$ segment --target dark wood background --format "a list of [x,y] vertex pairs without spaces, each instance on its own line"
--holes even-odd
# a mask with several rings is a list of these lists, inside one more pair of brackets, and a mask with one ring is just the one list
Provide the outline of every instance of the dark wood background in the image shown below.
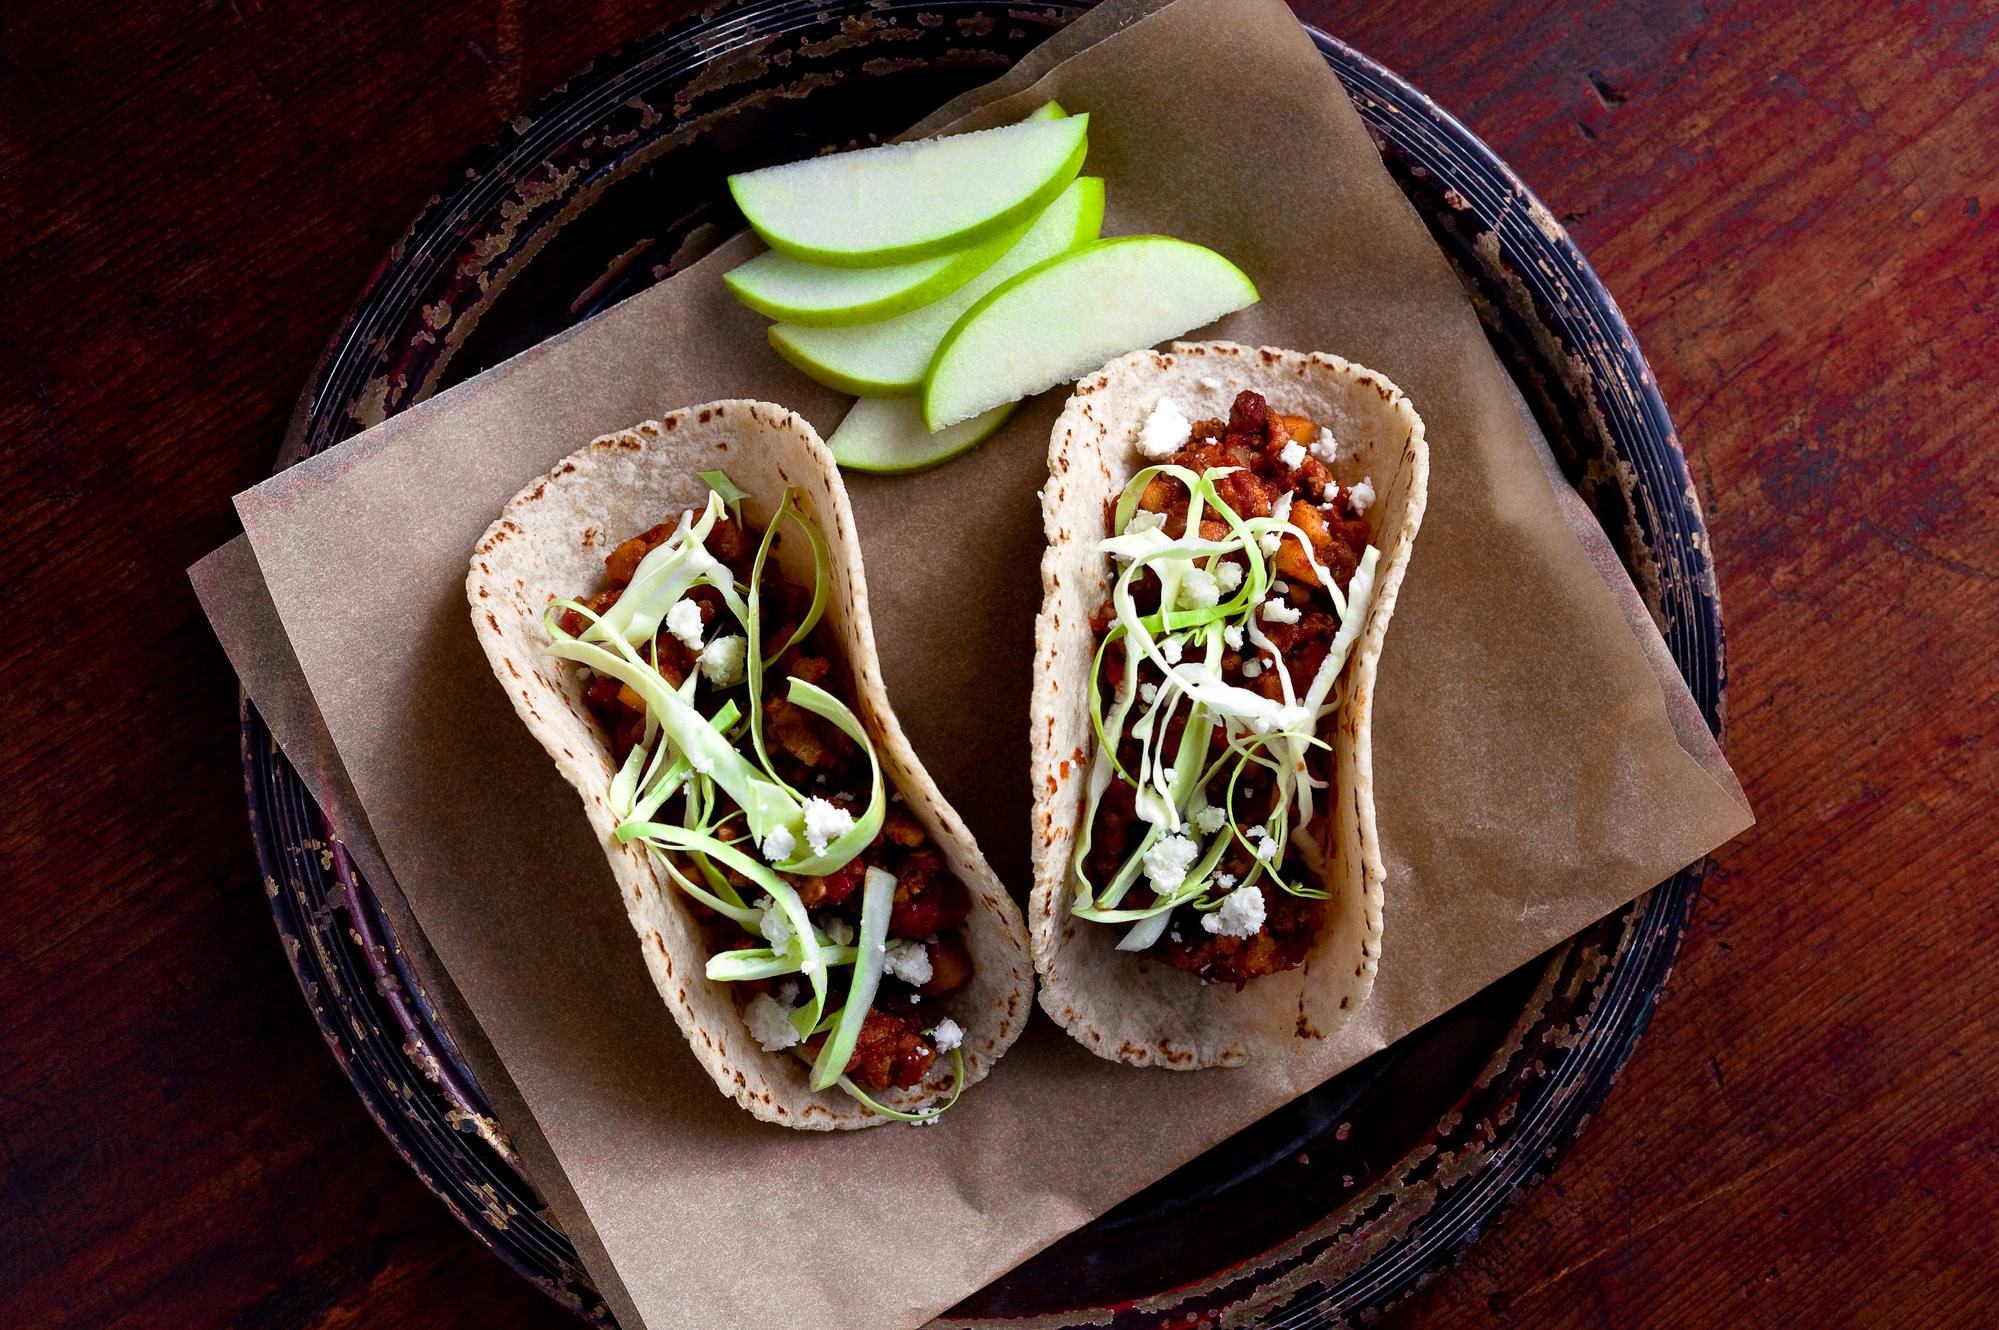
[[[1989,1325],[1999,1313],[1999,827],[1999,613],[1999,3],[1692,3],[1309,0],[1301,12],[1416,81],[1508,158],[1571,228],[1629,315],[1676,413],[1714,532],[1730,635],[1730,751],[1763,822],[1717,855],[1687,949],[1658,1014],[1604,1111],[1560,1169],[1398,1317],[1403,1326]],[[381,1140],[320,1041],[276,943],[246,837],[235,740],[235,685],[181,572],[235,530],[227,497],[266,474],[297,390],[347,303],[431,190],[519,106],[607,47],[684,13],[685,3],[182,0],[133,6],[11,0],[0,14],[0,991],[0,1323],[8,1326],[563,1327],[567,1321],[460,1230]]]

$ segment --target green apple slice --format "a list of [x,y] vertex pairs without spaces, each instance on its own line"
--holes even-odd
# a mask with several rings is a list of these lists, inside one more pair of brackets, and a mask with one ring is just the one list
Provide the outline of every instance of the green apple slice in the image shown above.
[[917,401],[907,398],[864,398],[858,399],[827,442],[836,460],[845,469],[881,474],[902,474],[922,470],[955,458],[990,437],[1012,414],[1015,404],[1008,403],[934,434],[923,425]]
[[1025,234],[1023,224],[964,250],[911,263],[875,268],[840,268],[807,262],[772,249],[738,266],[724,276],[724,282],[741,303],[770,318],[800,326],[837,327],[880,321],[917,308],[951,293],[991,265]]
[[1014,275],[1096,239],[1101,229],[1104,205],[1103,181],[1085,176],[1074,181],[1050,204],[1006,254],[958,289],[932,303],[884,321],[845,327],[807,327],[778,322],[767,333],[778,353],[810,377],[839,390],[866,397],[917,396],[936,349],[957,320],[982,297]]
[[1034,216],[1077,175],[1087,151],[1087,114],[1044,120],[1032,120],[988,130],[829,155],[729,177],[730,190],[747,221],[772,248],[812,262],[847,268],[898,265],[962,248]]
[[1164,236],[1130,236],[1099,242],[1043,262],[998,285],[966,311],[940,343],[921,396],[925,423],[938,430],[1078,377],[1116,357],[1179,336],[1256,302],[1259,294],[1247,276],[1230,261],[1205,247]]
[[[773,249],[726,273],[723,281],[742,304],[777,321],[806,326],[845,326],[888,319],[946,295],[989,266],[1019,239],[1029,223],[1024,223],[963,250],[911,263],[873,268],[839,268],[810,263]],[[1052,100],[1025,117],[1023,123],[1065,118],[1068,112]]]

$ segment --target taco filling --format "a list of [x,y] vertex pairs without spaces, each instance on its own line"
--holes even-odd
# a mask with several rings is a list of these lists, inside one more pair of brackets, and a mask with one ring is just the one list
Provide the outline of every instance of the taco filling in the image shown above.
[[1189,420],[1162,398],[1137,436],[1144,465],[1119,494],[1101,551],[1112,560],[1111,595],[1090,619],[1096,647],[1088,701],[1096,739],[1081,826],[1068,871],[1076,916],[1125,929],[1119,950],[1148,953],[1207,982],[1235,985],[1301,965],[1325,922],[1324,860],[1334,799],[1332,746],[1321,730],[1341,703],[1345,664],[1365,622],[1379,557],[1366,513],[1376,494],[1366,477],[1342,485],[1332,474],[1339,442],[1311,418],[1276,414],[1255,391],[1237,395],[1226,419]]
[[[837,1085],[876,1113],[922,1122],[950,1105],[905,1114],[878,1105],[867,1093],[920,1086],[941,1055],[955,1059],[953,1100],[963,1081],[962,1028],[949,1014],[950,996],[972,979],[972,961],[959,931],[971,909],[971,895],[897,795],[886,791],[878,754],[852,707],[854,684],[823,616],[829,600],[830,562],[824,537],[786,490],[767,529],[742,516],[743,493],[720,472],[705,472],[707,503],[622,542],[605,559],[606,586],[588,600],[556,600],[544,615],[553,655],[576,663],[588,708],[610,738],[617,771],[607,791],[619,843],[643,843],[701,923],[709,948],[706,976],[727,983],[748,1033],[765,1051],[792,1053],[810,1064],[813,1091]],[[814,583],[807,587],[785,578],[772,546],[786,527],[813,549]]]

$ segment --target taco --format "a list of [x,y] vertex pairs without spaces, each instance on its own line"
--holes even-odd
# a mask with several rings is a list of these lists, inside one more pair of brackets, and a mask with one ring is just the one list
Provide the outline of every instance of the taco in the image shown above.
[[1081,381],[1052,430],[1032,713],[1035,881],[1029,912],[1043,1007],[1077,1039],[1106,1059],[1186,1069],[1237,1063],[1330,1034],[1368,997],[1380,953],[1384,872],[1375,823],[1370,721],[1377,662],[1425,506],[1428,460],[1422,421],[1401,392],[1380,375],[1335,357],[1215,342],[1133,353]]
[[927,1121],[988,1072],[1026,1023],[1033,975],[1023,920],[958,817],[929,779],[891,713],[877,663],[853,518],[833,460],[808,422],[782,407],[745,400],[694,406],[591,443],[515,496],[477,545],[466,584],[474,628],[515,709],[577,792],[607,856],[650,974],[699,1061],[722,1090],[759,1118],[799,1129],[857,1128],[895,1119]]

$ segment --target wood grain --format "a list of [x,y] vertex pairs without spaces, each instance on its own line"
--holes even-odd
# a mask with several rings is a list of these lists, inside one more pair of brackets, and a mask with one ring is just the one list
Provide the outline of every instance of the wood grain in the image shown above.
[[[1751,4],[1311,0],[1300,11],[1416,81],[1504,155],[1571,228],[1630,317],[1680,426],[1714,533],[1730,634],[1730,750],[1763,822],[1720,854],[1668,997],[1607,1106],[1560,1169],[1397,1317],[1405,1326],[1988,1325],[1999,1302],[1990,1235],[1999,1231],[1999,917],[1987,894],[1994,883],[1999,542],[1999,4]],[[265,473],[296,392],[348,301],[426,196],[516,108],[618,41],[653,30],[685,7],[344,0],[318,8],[243,1],[110,8],[21,0],[0,13],[0,527],[0,782],[0,1324],[25,1326],[560,1327],[570,1322],[464,1235],[381,1140],[321,1044],[275,943],[246,839],[234,739],[234,684],[181,572],[234,530],[227,497]]]

